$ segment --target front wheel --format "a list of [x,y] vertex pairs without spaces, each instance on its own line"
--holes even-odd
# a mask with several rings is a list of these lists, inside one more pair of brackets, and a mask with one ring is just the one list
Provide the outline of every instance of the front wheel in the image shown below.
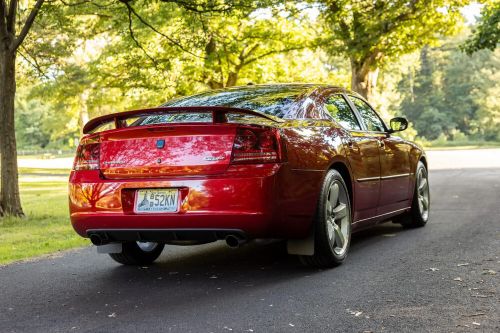
[[121,264],[128,265],[147,265],[153,263],[160,255],[164,248],[164,244],[153,242],[127,242],[122,244],[122,253],[113,253],[109,254],[112,259]]
[[348,189],[342,177],[338,171],[334,170],[330,170],[327,174],[323,185],[318,204],[314,227],[315,227],[315,246],[314,255],[308,256],[303,255],[299,257],[302,263],[310,267],[328,268],[340,265],[345,259],[349,249],[351,238],[351,225],[352,215]]
[[425,226],[429,218],[430,208],[430,196],[428,176],[427,170],[424,164],[419,160],[416,170],[414,193],[410,212],[400,217],[396,218],[396,222],[401,224],[404,228],[416,228]]

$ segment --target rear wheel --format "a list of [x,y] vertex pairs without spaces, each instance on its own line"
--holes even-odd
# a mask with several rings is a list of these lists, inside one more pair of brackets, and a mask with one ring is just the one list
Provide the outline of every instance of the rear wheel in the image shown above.
[[414,192],[412,204],[410,212],[397,218],[396,222],[401,224],[404,228],[413,228],[425,226],[429,218],[430,206],[430,195],[428,177],[427,169],[423,163],[419,161],[417,166]]
[[153,242],[127,242],[122,245],[122,253],[114,253],[110,254],[110,257],[117,262],[126,265],[145,265],[153,263],[160,255],[164,248],[164,244]]
[[342,177],[338,171],[334,170],[330,170],[327,174],[323,185],[318,204],[315,222],[315,251],[313,256],[306,256],[303,255],[299,257],[302,263],[308,266],[314,267],[327,268],[336,266],[342,263],[345,259],[349,249],[351,237],[351,207],[347,187]]

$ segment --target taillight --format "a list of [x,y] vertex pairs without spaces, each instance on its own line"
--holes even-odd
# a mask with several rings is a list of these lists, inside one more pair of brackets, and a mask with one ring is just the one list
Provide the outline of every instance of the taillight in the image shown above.
[[273,129],[258,128],[250,127],[241,127],[237,129],[233,145],[231,161],[233,163],[272,163],[280,161],[280,149],[279,136],[277,131]]
[[73,170],[99,170],[100,146],[99,139],[88,139],[86,140],[82,140],[77,150],[76,156],[74,161]]

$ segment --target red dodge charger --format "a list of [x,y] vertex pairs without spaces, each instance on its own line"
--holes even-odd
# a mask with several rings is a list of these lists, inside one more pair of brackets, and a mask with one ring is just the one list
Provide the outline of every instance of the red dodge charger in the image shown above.
[[72,226],[82,237],[89,237],[100,253],[107,253],[118,263],[141,265],[152,263],[161,253],[165,244],[192,245],[224,240],[230,247],[237,247],[251,239],[262,238],[286,239],[289,254],[297,254],[304,264],[317,267],[330,267],[343,263],[348,252],[352,233],[387,220],[400,223],[405,227],[425,226],[429,216],[429,190],[426,157],[422,147],[392,134],[407,128],[408,124],[404,118],[392,118],[388,127],[369,104],[357,94],[338,87],[306,84],[275,84],[246,86],[212,91],[173,100],[157,108],[124,112],[102,116],[91,120],[85,125],[69,182],[69,203]]

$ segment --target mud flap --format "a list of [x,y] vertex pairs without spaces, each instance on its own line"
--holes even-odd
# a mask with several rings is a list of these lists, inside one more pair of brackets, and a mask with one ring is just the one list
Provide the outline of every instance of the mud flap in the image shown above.
[[97,250],[97,253],[103,254],[118,253],[122,253],[122,243],[110,243],[108,244],[96,246]]
[[301,239],[289,239],[287,242],[287,250],[288,254],[297,255],[305,255],[310,256],[314,255],[315,242],[314,241],[314,227],[307,238]]

